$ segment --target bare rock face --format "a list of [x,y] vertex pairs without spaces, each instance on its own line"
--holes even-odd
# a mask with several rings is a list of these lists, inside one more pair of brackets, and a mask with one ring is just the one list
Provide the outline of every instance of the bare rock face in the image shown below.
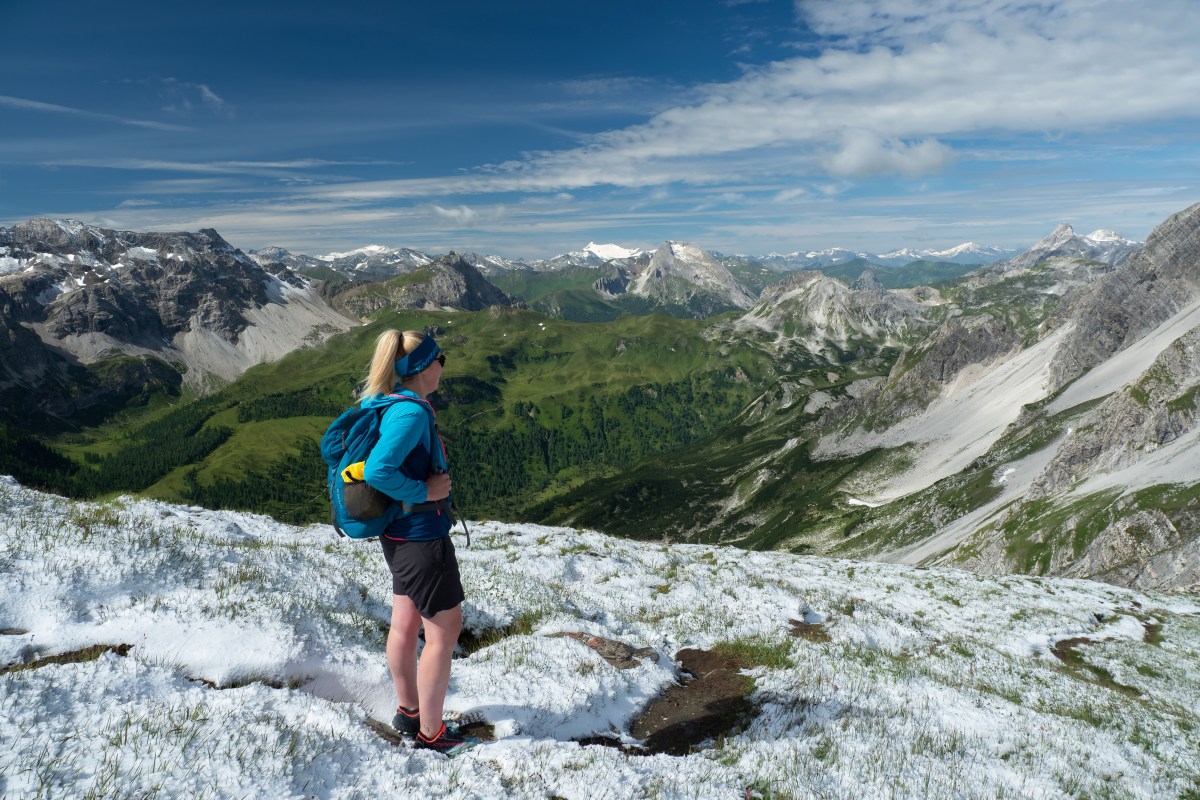
[[[1200,539],[1194,526],[1190,533],[1190,540],[1185,539],[1182,532],[1159,512],[1142,512],[1120,522],[1095,541],[1077,570],[1073,568],[1065,574],[1093,579],[1144,591],[1200,591]],[[1097,558],[1092,555],[1098,544],[1100,550]]]
[[857,291],[882,293],[885,289],[883,285],[878,279],[874,271],[866,269],[850,288]]
[[[88,407],[112,404],[111,387],[125,393],[141,391],[138,380],[178,385],[181,374],[196,389],[233,379],[252,364],[278,357],[300,345],[316,326],[331,333],[354,323],[325,305],[300,277],[281,266],[277,277],[207,228],[195,233],[138,233],[97,228],[72,220],[37,219],[0,231],[0,300],[7,351],[0,374],[0,391],[19,385],[26,387],[22,406],[64,416],[85,412]],[[92,366],[101,362],[109,364],[99,373]]]
[[1074,320],[1075,328],[1057,351],[1051,365],[1052,391],[1069,383],[1088,370],[1139,339],[1200,296],[1200,203],[1172,216],[1153,231],[1142,250],[1132,257],[1124,267],[1105,276],[1077,295],[1066,300],[1055,315],[1059,320]]
[[886,380],[877,383],[859,397],[848,400],[830,410],[817,424],[821,429],[841,427],[846,421],[857,419],[866,420],[868,430],[884,430],[908,417],[922,412],[939,397],[945,388],[955,381],[964,369],[977,365],[984,365],[1020,347],[1021,335],[1004,321],[987,315],[960,318],[954,318],[941,326],[920,345],[902,354],[891,370]]
[[980,272],[987,273],[1000,273],[1030,268],[1054,259],[1094,261],[1114,266],[1122,265],[1141,249],[1141,243],[1128,240],[1111,231],[1097,231],[1084,236],[1077,235],[1069,224],[1059,224],[1055,230],[1027,250],[1011,258],[999,261]]
[[711,254],[692,244],[676,242],[666,242],[651,254],[643,254],[615,262],[612,271],[595,282],[592,287],[604,299],[636,298],[650,307],[656,306],[698,317],[705,317],[731,310],[748,308],[756,302],[754,296]]
[[856,290],[819,272],[797,272],[764,290],[755,306],[733,324],[740,328],[762,328],[789,340],[805,342],[811,352],[824,354],[835,361],[837,352],[853,351],[862,345],[906,347],[932,327],[925,317],[925,308],[908,293],[871,288]]
[[1054,457],[1031,486],[1028,497],[1033,498],[1055,494],[1098,472],[1118,470],[1135,464],[1148,454],[1178,439],[1194,427],[1197,419],[1196,397],[1200,381],[1200,329],[1193,329],[1166,348],[1138,379],[1107,398],[1088,414],[1059,446]]
[[1158,555],[1184,544],[1184,539],[1169,518],[1159,510],[1144,510],[1116,522],[1095,538],[1080,558],[1064,568],[1056,569],[1054,573],[1070,577],[1080,577],[1089,578],[1110,573],[1135,564],[1145,564]]
[[370,314],[385,308],[450,309],[474,311],[496,306],[504,307],[518,305],[515,301],[483,276],[469,258],[451,253],[422,268],[385,283],[351,287],[337,297],[337,302],[349,311],[361,315]]

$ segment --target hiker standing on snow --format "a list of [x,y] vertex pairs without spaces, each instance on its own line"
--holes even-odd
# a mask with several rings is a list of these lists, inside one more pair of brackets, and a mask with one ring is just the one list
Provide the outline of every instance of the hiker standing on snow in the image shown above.
[[[451,659],[462,625],[463,593],[455,551],[448,532],[453,523],[449,513],[450,475],[438,467],[445,462],[445,454],[429,420],[433,410],[424,399],[438,388],[445,360],[433,338],[420,332],[388,330],[378,337],[361,406],[388,405],[380,422],[380,436],[365,464],[363,477],[367,483],[404,505],[404,512],[380,536],[383,553],[392,574],[393,604],[385,654],[400,704],[392,724],[402,736],[415,737],[415,746],[454,755],[479,743],[478,739],[463,736],[456,727],[443,724],[442,714],[451,668]],[[418,664],[417,651],[418,634],[423,624],[425,644]],[[384,399],[389,395],[403,394],[418,402],[397,402]]]

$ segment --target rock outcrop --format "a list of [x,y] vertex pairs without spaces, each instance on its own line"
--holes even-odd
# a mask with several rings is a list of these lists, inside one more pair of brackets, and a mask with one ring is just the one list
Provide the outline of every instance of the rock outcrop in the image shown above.
[[714,256],[689,243],[666,242],[654,252],[613,262],[613,269],[594,283],[593,288],[601,297],[611,300],[633,299],[649,308],[659,307],[676,314],[699,317],[705,317],[731,310],[750,308],[756,299]]
[[[113,380],[127,389],[141,378],[165,378],[164,366],[197,390],[232,380],[251,365],[280,357],[308,340],[353,326],[354,322],[327,306],[302,278],[284,267],[272,274],[208,228],[195,233],[136,233],[97,228],[72,220],[37,219],[0,231],[0,307],[3,311],[6,355],[0,377],[0,389],[24,387],[22,407],[67,416],[110,402],[104,387]],[[104,377],[100,384],[67,374],[79,369]],[[125,367],[141,363],[131,376]],[[96,365],[104,362],[109,366],[97,373]]]
[[886,291],[873,285],[863,289],[851,289],[841,282],[815,271],[793,273],[782,281],[765,289],[754,307],[731,324],[741,330],[757,328],[771,332],[781,339],[801,344],[811,352],[839,362],[841,353],[854,352],[865,347],[875,350],[884,346],[905,347],[917,340],[932,327],[926,313],[926,306],[906,291]]
[[1054,327],[1070,319],[1076,327],[1058,350],[1051,365],[1052,391],[1069,383],[1091,368],[1138,340],[1200,296],[1200,207],[1200,202],[1166,220],[1151,233],[1144,247],[1121,269],[1104,276],[1076,296],[1067,298],[1049,324]]
[[471,258],[453,252],[423,267],[383,283],[352,286],[336,296],[336,303],[351,312],[360,315],[370,314],[385,308],[438,310],[451,309],[474,311],[495,306],[513,306],[519,304],[484,277],[474,265]]
[[818,427],[825,430],[840,428],[848,422],[861,422],[866,430],[883,430],[926,409],[969,367],[982,367],[1020,347],[1021,338],[1018,332],[1004,321],[987,315],[952,319],[938,328],[922,343],[903,353],[894,365],[886,380],[875,383],[868,392],[857,398],[850,398],[831,409],[818,421]]

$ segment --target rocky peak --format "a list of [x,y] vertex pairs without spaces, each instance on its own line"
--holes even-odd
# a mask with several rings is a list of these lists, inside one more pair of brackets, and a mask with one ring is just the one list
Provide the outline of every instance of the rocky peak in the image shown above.
[[716,308],[749,308],[754,302],[754,298],[737,280],[730,271],[715,258],[694,244],[668,241],[655,250],[648,263],[630,283],[629,292],[653,299],[666,305],[690,305],[697,301],[711,303]]
[[1051,365],[1052,390],[1062,386],[1142,337],[1189,304],[1200,298],[1200,207],[1198,203],[1166,220],[1152,232],[1143,248],[1122,267],[1102,277],[1063,305],[1047,327],[1055,328],[1073,321],[1074,327],[1056,353]]
[[385,308],[404,309],[415,308],[431,310],[453,309],[474,311],[496,306],[508,307],[518,305],[513,299],[485,278],[476,265],[477,256],[452,252],[417,269],[382,283],[374,283],[351,286],[337,295],[336,300],[342,307],[360,316],[374,313]]
[[281,278],[273,276],[210,228],[195,232],[129,232],[98,228],[73,220],[34,219],[0,232],[8,258],[21,266],[0,275],[0,305],[19,324],[36,333],[46,349],[29,357],[44,364],[43,377],[67,364],[87,365],[122,354],[188,366],[183,379],[202,391],[214,376],[220,381],[231,380],[252,364],[278,357],[298,346],[315,324],[333,331],[351,323],[307,291],[304,281],[284,268]]
[[869,344],[873,347],[906,343],[915,334],[928,328],[923,309],[909,294],[881,289],[857,290],[816,270],[791,273],[782,281],[765,289],[755,305],[733,324],[740,328],[754,327],[772,331],[783,340],[799,342],[811,352],[838,362],[841,353]]
[[884,287],[877,277],[874,271],[869,269],[864,271],[851,288],[857,291],[870,292],[884,292]]
[[1141,244],[1124,238],[1112,231],[1100,231],[1088,236],[1078,236],[1070,224],[1061,223],[1048,235],[1021,254],[994,264],[985,272],[993,274],[1000,274],[1034,267],[1056,259],[1082,259],[1116,266],[1124,263],[1141,248]]

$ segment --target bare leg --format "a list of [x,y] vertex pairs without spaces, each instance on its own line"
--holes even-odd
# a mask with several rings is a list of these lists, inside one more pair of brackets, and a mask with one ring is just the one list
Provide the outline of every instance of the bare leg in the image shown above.
[[441,728],[444,702],[449,682],[452,654],[462,627],[462,610],[461,605],[439,612],[429,619],[424,619],[425,633],[425,644],[417,671],[417,685],[420,702],[421,731],[427,738],[435,736]]
[[386,656],[398,699],[399,704],[411,709],[418,707],[417,662],[416,648],[422,619],[411,599],[403,595],[393,595],[393,603],[390,626],[386,647]]

